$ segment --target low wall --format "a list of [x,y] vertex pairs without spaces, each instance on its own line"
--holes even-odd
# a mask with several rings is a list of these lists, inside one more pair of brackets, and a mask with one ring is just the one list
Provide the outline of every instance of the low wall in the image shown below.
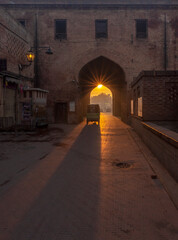
[[131,119],[131,125],[140,136],[153,153],[159,160],[169,172],[176,181],[178,182],[178,134],[150,122],[142,122],[140,119],[133,117]]

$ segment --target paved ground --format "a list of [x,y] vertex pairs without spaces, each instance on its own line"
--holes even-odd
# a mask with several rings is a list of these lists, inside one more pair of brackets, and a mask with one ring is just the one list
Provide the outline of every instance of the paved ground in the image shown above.
[[139,147],[130,133],[130,127],[126,125],[116,118],[108,115],[103,115],[101,121],[100,127],[94,124],[87,126],[83,123],[72,130],[71,133],[61,140],[56,141],[54,146],[50,150],[50,154],[38,161],[34,161],[29,168],[16,179],[10,187],[6,183],[6,188],[0,193],[0,240],[7,240],[96,240],[178,240],[178,217],[177,210],[164,189],[159,179],[152,179],[151,176],[155,174],[146,161],[144,153]]
[[31,167],[39,160],[41,160],[49,154],[53,150],[55,146],[59,144],[60,139],[63,138],[76,127],[75,125],[55,124],[57,125],[52,124],[48,128],[40,129],[35,130],[37,131],[27,132],[20,132],[16,133],[12,132],[1,132],[0,135],[0,196],[17,180],[25,173],[28,172]]

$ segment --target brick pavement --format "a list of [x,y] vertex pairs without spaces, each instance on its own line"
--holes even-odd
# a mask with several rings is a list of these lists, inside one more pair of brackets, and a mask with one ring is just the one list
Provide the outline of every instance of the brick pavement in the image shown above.
[[[50,153],[47,157],[35,164],[32,169],[3,195],[0,199],[0,240],[74,240],[144,240],[176,240],[178,237],[178,215],[175,207],[158,179],[153,180],[151,177],[154,173],[148,164],[142,151],[140,150],[128,131],[130,127],[114,117],[102,115],[101,126],[93,125],[85,126],[83,122]],[[130,164],[130,168],[120,168],[115,165],[119,163],[126,163]]]

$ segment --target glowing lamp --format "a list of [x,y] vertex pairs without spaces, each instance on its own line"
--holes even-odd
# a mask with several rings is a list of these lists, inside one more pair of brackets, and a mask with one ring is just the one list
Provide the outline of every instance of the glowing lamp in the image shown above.
[[28,62],[30,62],[30,63],[34,61],[35,55],[32,51],[28,51],[26,55]]

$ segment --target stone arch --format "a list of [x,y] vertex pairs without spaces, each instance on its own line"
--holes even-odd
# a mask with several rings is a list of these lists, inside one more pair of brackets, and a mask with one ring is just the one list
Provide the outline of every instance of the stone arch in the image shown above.
[[[96,87],[99,82],[110,89],[113,95],[113,115],[118,116],[119,116],[124,120],[126,120],[127,111],[126,96],[127,90],[127,85],[125,79],[125,73],[121,66],[112,60],[108,58],[104,56],[99,56],[93,59],[87,63],[80,69],[78,77],[78,83],[80,87],[80,96],[82,108],[83,115],[85,115],[85,113],[86,105],[89,104],[89,98],[91,90]],[[89,56],[90,58],[93,54]]]
[[[77,80],[78,80],[80,70],[81,70],[83,66],[87,65],[86,64],[99,57],[102,56],[114,62],[120,66],[120,64],[119,63],[123,61],[121,60],[125,57],[121,55],[121,54],[114,50],[108,50],[104,48],[97,48],[97,50],[94,48],[92,48],[81,54],[77,56],[76,55],[76,59],[78,59],[75,63],[73,67],[74,78]],[[123,66],[120,68],[124,69]]]

